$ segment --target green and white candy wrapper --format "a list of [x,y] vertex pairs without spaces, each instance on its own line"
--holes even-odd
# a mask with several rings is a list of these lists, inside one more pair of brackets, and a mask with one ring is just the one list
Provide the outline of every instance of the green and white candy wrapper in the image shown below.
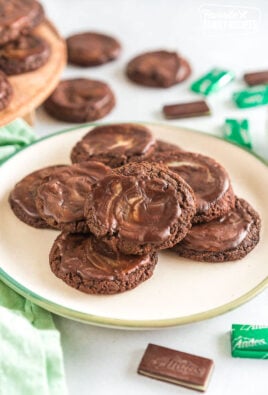
[[247,325],[233,324],[231,334],[231,341],[232,357],[248,358],[268,359],[268,326],[262,325]]

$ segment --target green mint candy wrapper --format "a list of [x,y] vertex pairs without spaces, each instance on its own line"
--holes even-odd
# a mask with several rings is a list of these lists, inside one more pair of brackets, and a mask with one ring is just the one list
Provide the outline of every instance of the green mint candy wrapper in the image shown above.
[[208,95],[212,93],[216,92],[220,90],[230,82],[234,79],[235,76],[233,72],[228,71],[217,68],[214,68],[202,77],[196,81],[191,85],[191,90],[197,93],[200,93],[207,96]]
[[247,119],[240,120],[232,119],[226,119],[225,122],[223,130],[223,135],[225,139],[233,142],[241,146],[251,149],[252,147],[252,143],[251,136],[249,130],[249,123]]
[[240,91],[233,94],[233,100],[237,106],[237,107],[242,108],[247,108],[259,106],[268,104],[268,85],[264,86],[260,86],[246,90]]
[[260,359],[268,359],[268,352],[262,351],[246,351],[236,350],[232,350],[232,356],[235,357],[243,358]]
[[268,359],[268,326],[256,325],[246,325],[232,324],[231,340],[232,356],[237,357],[247,358],[251,358]]

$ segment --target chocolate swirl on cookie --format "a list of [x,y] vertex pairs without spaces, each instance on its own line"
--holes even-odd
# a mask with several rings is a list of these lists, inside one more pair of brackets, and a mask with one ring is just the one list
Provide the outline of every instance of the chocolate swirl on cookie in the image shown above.
[[154,253],[141,256],[128,255],[128,256],[119,253],[115,254],[107,251],[107,246],[103,247],[92,235],[70,234],[63,233],[58,237],[54,243],[50,253],[50,266],[55,275],[67,283],[67,284],[84,292],[94,294],[112,294],[122,292],[134,288],[142,282],[149,278],[152,274],[157,261],[157,255]]
[[111,231],[116,231],[120,228],[120,237],[135,242],[148,243],[146,242],[154,243],[163,242],[171,236],[171,230],[174,223],[181,214],[181,210],[176,198],[175,188],[168,187],[168,183],[164,180],[158,179],[138,179],[135,177],[127,177],[119,175],[110,175],[105,178],[94,191],[94,207],[99,214],[98,219],[102,225],[98,236],[103,236]]
[[45,178],[46,178],[50,175],[56,170],[63,166],[59,165],[57,166],[51,166],[41,169],[29,174],[16,184],[14,188],[11,192],[9,198],[9,202],[12,209],[14,213],[19,219],[27,224],[37,228],[51,228],[40,216],[37,210],[35,201],[37,190]]
[[102,238],[114,251],[118,250],[127,254],[140,254],[153,250],[166,248],[174,244],[185,235],[190,225],[190,221],[195,212],[195,202],[191,188],[178,176],[163,166],[143,162],[129,164],[114,170],[94,187],[85,204],[85,212],[89,229],[98,237]]
[[144,160],[152,154],[155,146],[155,141],[149,129],[144,126],[135,124],[129,124],[115,124],[96,127],[84,136],[81,141],[78,142],[71,152],[71,158],[73,163],[89,160],[97,160],[102,162],[111,167],[119,167],[131,161],[140,161]]
[[196,197],[197,211],[192,223],[206,222],[223,215],[231,209],[234,205],[235,199],[229,177],[225,169],[220,164],[210,157],[195,153],[174,151],[175,152],[163,153],[157,153],[150,158],[150,161],[154,161],[164,163],[171,170],[180,175],[192,188]]
[[216,262],[240,259],[255,247],[259,240],[260,220],[259,216],[255,211],[245,200],[236,198],[235,208],[234,208],[222,217],[215,219],[211,222],[194,225],[183,240],[173,248],[179,255],[197,260]]
[[184,248],[189,248],[198,251],[219,251],[237,247],[246,237],[253,221],[251,218],[247,218],[241,217],[240,213],[236,211],[231,211],[224,216],[207,223],[200,224],[193,226],[183,241]]
[[37,191],[36,204],[39,214],[51,227],[71,232],[87,232],[88,230],[84,218],[84,204],[86,196],[91,190],[91,186],[110,172],[110,169],[101,163],[92,161],[63,167],[56,171],[49,177],[42,182]]

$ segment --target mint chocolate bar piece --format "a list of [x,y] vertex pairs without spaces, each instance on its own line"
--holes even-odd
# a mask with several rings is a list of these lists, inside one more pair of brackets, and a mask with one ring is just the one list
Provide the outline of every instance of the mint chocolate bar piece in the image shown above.
[[138,373],[149,377],[168,382],[201,391],[205,391],[207,387],[214,365],[214,362],[210,359],[178,351],[149,343],[138,368]]
[[184,118],[201,116],[210,115],[210,110],[207,104],[204,100],[200,100],[202,101],[189,102],[185,103],[181,103],[163,106],[163,112],[166,118],[169,119],[177,119]]
[[268,70],[264,71],[256,72],[253,72],[244,74],[244,76],[243,77],[245,82],[250,86],[261,85],[266,84],[264,85],[268,84]]

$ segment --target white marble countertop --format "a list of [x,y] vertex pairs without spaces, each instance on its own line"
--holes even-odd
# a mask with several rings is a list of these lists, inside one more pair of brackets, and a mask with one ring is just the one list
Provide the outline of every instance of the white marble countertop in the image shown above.
[[[243,87],[242,76],[245,71],[268,69],[268,57],[266,52],[268,31],[268,4],[265,0],[247,1],[232,0],[230,4],[223,1],[211,2],[189,0],[186,5],[176,0],[42,0],[48,15],[64,36],[85,30],[96,30],[113,34],[119,38],[123,46],[123,52],[119,60],[100,67],[83,69],[69,66],[64,73],[65,77],[80,76],[102,79],[110,83],[116,93],[117,107],[104,121],[142,121],[165,122],[160,111],[163,104],[195,99],[199,97],[189,91],[189,82],[193,80],[214,66],[233,70],[238,78],[233,84],[208,99],[213,112],[213,116],[169,122],[171,124],[185,126],[220,136],[224,118],[249,118],[255,152],[268,159],[268,133],[267,106],[246,110],[237,110],[230,100],[231,93]],[[216,367],[206,394],[231,395],[238,393],[247,395],[267,393],[267,361],[231,358],[229,334],[232,323],[268,324],[268,292],[266,290],[249,302],[235,310],[209,320],[174,328],[152,331],[127,331],[94,327],[55,316],[55,322],[61,333],[63,346],[67,380],[70,395],[93,393],[99,395],[110,393],[119,395],[132,394],[154,395],[161,394],[191,394],[190,390],[137,375],[136,370],[144,350],[149,342],[214,359]],[[141,88],[129,82],[124,75],[125,64],[133,55],[155,48],[178,49],[191,63],[194,69],[190,80],[166,90]],[[52,119],[40,108],[36,117],[36,131],[40,136],[72,126]]]

